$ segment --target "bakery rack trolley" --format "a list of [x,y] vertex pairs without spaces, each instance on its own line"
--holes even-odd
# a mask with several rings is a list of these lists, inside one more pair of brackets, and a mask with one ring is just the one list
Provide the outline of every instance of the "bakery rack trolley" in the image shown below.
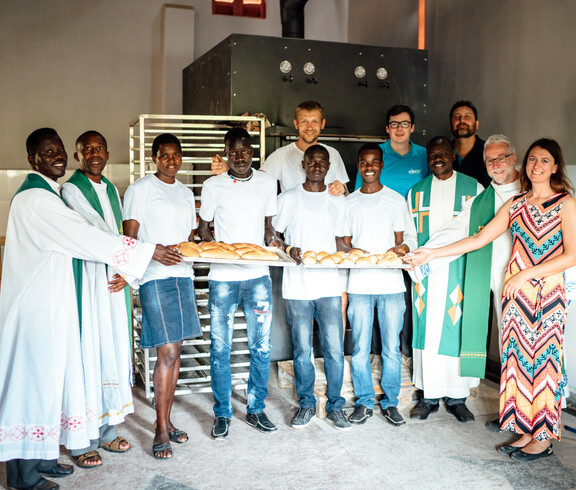
[[[183,162],[177,178],[193,190],[198,212],[200,205],[200,196],[203,181],[210,177],[211,157],[217,153],[223,154],[225,133],[233,126],[246,126],[251,136],[254,150],[253,165],[258,166],[265,160],[265,118],[253,116],[173,115],[143,114],[130,123],[130,183],[150,173],[155,173],[155,166],[151,158],[151,147],[153,139],[158,135],[167,132],[176,135],[182,143]],[[192,393],[211,392],[209,348],[210,318],[208,310],[208,285],[207,278],[209,264],[194,264],[195,274],[195,291],[202,330],[202,338],[183,341],[180,372],[175,394],[180,395]],[[133,319],[134,369],[144,382],[146,398],[154,397],[152,379],[156,358],[156,349],[140,349],[138,344],[141,330],[141,309],[137,290],[133,292]],[[249,354],[245,320],[241,309],[236,312],[231,355],[232,385],[234,389],[245,390],[247,386],[249,363]]]

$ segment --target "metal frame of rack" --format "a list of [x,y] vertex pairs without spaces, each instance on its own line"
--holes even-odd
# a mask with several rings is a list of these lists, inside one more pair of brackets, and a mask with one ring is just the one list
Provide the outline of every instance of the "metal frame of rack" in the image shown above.
[[[211,158],[214,154],[223,152],[223,137],[232,126],[251,125],[250,133],[254,150],[253,164],[263,162],[265,158],[265,118],[253,116],[160,115],[144,114],[130,123],[130,183],[156,170],[151,157],[152,140],[158,135],[167,132],[177,135],[182,144],[183,162],[177,178],[193,190],[198,210],[202,183],[210,176]],[[203,334],[201,338],[183,341],[180,372],[177,385],[176,394],[211,392],[209,348],[210,318],[208,310],[208,286],[207,282],[208,264],[195,264],[195,292]],[[134,371],[139,374],[145,386],[146,398],[153,398],[153,387],[152,378],[156,357],[156,349],[141,349],[138,344],[141,328],[141,309],[137,290],[133,292],[133,311]],[[249,362],[246,327],[243,313],[239,309],[235,315],[235,322],[231,355],[232,387],[236,389],[245,389],[247,385]]]

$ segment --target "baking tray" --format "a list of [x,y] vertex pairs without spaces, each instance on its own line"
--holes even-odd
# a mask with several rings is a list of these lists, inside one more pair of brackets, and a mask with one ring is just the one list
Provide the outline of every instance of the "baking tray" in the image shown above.
[[184,257],[183,261],[190,262],[222,264],[247,265],[260,265],[265,266],[288,267],[296,266],[296,262],[283,251],[275,247],[262,247],[267,250],[276,253],[281,259],[277,261],[241,259],[224,259],[196,257]]
[[326,268],[349,269],[409,269],[412,267],[409,263],[397,264],[399,265],[393,264],[302,264],[303,267],[312,269],[319,268]]

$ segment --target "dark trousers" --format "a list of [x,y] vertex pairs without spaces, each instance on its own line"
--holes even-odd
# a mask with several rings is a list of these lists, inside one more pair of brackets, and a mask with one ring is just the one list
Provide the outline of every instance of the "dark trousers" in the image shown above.
[[406,307],[404,317],[403,327],[400,336],[400,349],[402,354],[407,357],[412,357],[412,336],[413,330],[412,315],[413,311],[412,306],[412,282],[409,274],[405,271],[403,271],[404,282],[406,287],[406,293],[405,291],[404,296]]
[[22,488],[33,486],[43,478],[39,471],[50,469],[58,464],[58,460],[43,460],[35,459],[31,460],[21,459],[16,459],[6,462],[7,484],[9,487]]

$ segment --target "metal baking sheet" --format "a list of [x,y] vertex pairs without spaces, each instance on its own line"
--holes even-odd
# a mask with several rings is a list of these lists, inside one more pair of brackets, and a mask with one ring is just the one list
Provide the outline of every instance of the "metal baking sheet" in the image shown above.
[[350,269],[410,269],[412,266],[406,263],[395,265],[397,264],[323,264],[301,264],[305,268],[327,268]]
[[262,247],[267,250],[276,253],[281,259],[277,261],[263,260],[237,259],[225,259],[194,257],[184,257],[183,261],[190,262],[223,264],[248,265],[257,265],[281,267],[291,267],[296,266],[296,262],[283,251],[275,247]]

